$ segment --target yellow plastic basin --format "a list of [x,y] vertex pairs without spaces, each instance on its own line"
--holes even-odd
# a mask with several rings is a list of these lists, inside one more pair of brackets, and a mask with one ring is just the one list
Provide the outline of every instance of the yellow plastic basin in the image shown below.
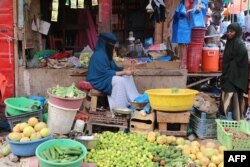
[[146,90],[147,95],[148,94],[151,107],[155,110],[158,110],[172,112],[189,110],[191,109],[194,103],[195,94],[199,93],[198,92],[198,91],[190,89],[182,89],[171,88],[167,89],[154,89]]

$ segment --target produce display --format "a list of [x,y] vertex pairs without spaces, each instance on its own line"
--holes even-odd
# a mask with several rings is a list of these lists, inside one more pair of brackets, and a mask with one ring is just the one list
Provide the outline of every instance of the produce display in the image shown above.
[[39,153],[40,157],[41,157],[46,160],[57,163],[65,163],[72,162],[78,159],[83,153],[81,149],[82,148],[77,146],[71,147],[63,147],[56,145],[52,145],[54,146],[50,147]]
[[152,161],[154,162],[153,167],[163,166],[164,167],[166,166],[177,167],[187,166],[187,164],[190,164],[191,167],[192,162],[188,156],[184,156],[182,155],[182,151],[181,149],[174,146],[169,146],[167,147],[162,147],[156,148],[152,150],[153,157]]
[[165,157],[166,153],[162,150],[168,150],[167,154],[174,153],[178,154],[178,158],[185,160],[185,167],[192,163],[191,159],[187,156],[183,156],[180,148],[176,148],[173,146],[163,145],[156,142],[157,141],[151,142],[147,142],[147,136],[141,134],[131,133],[126,134],[122,132],[114,133],[110,132],[106,132],[102,134],[97,134],[99,141],[95,149],[92,149],[87,155],[85,162],[95,162],[98,167],[113,167],[111,166],[128,167],[136,166],[140,167],[165,166],[170,166],[174,161],[169,162],[165,161],[163,165],[163,160],[169,160]]
[[63,87],[58,85],[54,87],[50,88],[49,92],[53,95],[56,96],[64,98],[79,98],[84,97],[84,92],[80,91],[79,89],[75,87],[75,84],[70,85],[72,86],[67,87]]
[[0,158],[1,158],[10,154],[11,152],[10,145],[8,143],[4,143],[2,146],[0,143]]
[[114,166],[125,167],[137,166],[150,167],[204,167],[202,166],[211,167],[223,167],[223,153],[226,148],[225,146],[218,146],[212,142],[202,143],[202,144],[197,141],[192,141],[186,140],[181,137],[168,136],[159,134],[154,132],[150,132],[146,135],[130,133],[127,134],[122,132],[115,133],[109,132],[105,132],[102,134],[96,134],[99,138],[96,148],[91,150],[87,155],[85,161],[91,163],[96,163],[98,167],[110,167]]
[[79,58],[79,61],[83,66],[87,68],[89,64],[90,56],[91,58],[92,54],[91,52],[84,52],[83,54],[82,52]]
[[42,122],[39,122],[37,118],[33,117],[32,117],[28,119],[28,122],[23,122],[16,125],[14,127],[11,133],[8,134],[8,138],[13,141],[18,142],[25,142],[37,140],[48,136],[52,134],[51,133],[50,129],[48,129],[46,123]]
[[231,128],[224,128],[225,131],[229,133],[232,133],[233,134],[233,138],[234,140],[238,139],[242,139],[246,140],[250,139],[250,134],[247,134],[243,132],[237,131],[235,129]]

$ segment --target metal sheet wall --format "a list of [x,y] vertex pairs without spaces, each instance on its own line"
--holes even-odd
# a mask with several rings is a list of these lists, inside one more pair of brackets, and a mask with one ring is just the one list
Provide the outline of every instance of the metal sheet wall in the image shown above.
[[[13,1],[11,0],[1,0],[0,3],[0,73],[2,73],[7,79],[7,87],[5,93],[4,98],[13,97],[14,95],[14,48],[13,37],[14,33],[13,18]],[[2,102],[1,99],[0,102]]]

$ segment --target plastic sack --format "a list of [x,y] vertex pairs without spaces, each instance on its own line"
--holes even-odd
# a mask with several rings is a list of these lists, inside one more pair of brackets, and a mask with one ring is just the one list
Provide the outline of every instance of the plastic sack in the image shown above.
[[245,32],[250,32],[250,15],[246,15],[248,16],[245,16]]
[[84,67],[88,67],[89,62],[91,55],[92,57],[93,52],[91,48],[90,48],[88,44],[85,48],[84,46],[84,48],[81,52],[80,56],[79,57],[79,61]]
[[180,43],[184,44],[192,42],[191,41],[191,29],[188,21],[186,9],[184,4],[182,0],[180,4],[175,11],[175,13],[173,17],[173,21],[172,30],[173,28],[172,35],[172,43]]
[[149,99],[147,94],[145,93],[139,96],[134,99],[134,102],[139,102],[137,103],[144,102],[149,102]]
[[168,62],[172,60],[172,57],[170,56],[165,56],[157,58],[158,61],[164,62]]
[[190,14],[190,23],[192,28],[204,28],[205,26],[205,20],[204,13],[202,11],[204,9],[199,10],[201,11],[197,11],[192,10]]
[[222,34],[226,34],[227,30],[227,27],[232,23],[229,21],[225,21],[221,23],[220,26],[220,33]]
[[145,114],[150,114],[151,112],[151,108],[150,103],[148,103],[144,106],[143,110],[147,113]]
[[144,42],[144,48],[147,49],[148,49],[149,46],[153,45],[153,38],[151,37],[147,38],[146,38]]
[[205,23],[207,10],[208,6],[208,1],[206,0],[202,0],[200,4],[199,5],[198,0],[195,0],[193,6],[193,8],[190,14],[190,22],[191,28],[201,28],[206,27]]
[[241,27],[245,27],[245,16],[243,11],[237,14],[237,24],[238,22]]

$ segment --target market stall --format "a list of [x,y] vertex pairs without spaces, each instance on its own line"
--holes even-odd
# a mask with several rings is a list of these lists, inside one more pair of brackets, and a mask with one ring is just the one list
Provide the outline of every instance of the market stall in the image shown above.
[[[24,37],[19,29],[18,36],[20,40],[16,58],[21,60],[16,70],[16,97],[4,99],[5,107],[0,104],[1,109],[9,128],[3,136],[3,144],[0,148],[0,166],[5,163],[24,164],[34,167],[57,166],[66,167],[70,166],[79,167],[148,167],[197,167],[201,166],[212,167],[222,167],[231,162],[224,161],[224,150],[250,150],[249,138],[250,132],[249,120],[233,120],[235,112],[231,109],[224,113],[220,111],[219,103],[221,90],[218,79],[221,75],[222,54],[224,46],[220,44],[220,36],[216,27],[221,21],[222,1],[214,0],[189,0],[173,1],[167,0],[133,1],[107,0],[93,1],[56,1],[42,1],[25,1],[25,19],[33,22],[31,27],[25,23]],[[109,96],[105,92],[94,88],[94,84],[86,81],[88,71],[89,61],[94,51],[97,32],[112,31],[118,38],[120,44],[113,56],[114,62],[119,66],[133,69],[132,77],[139,92],[138,96],[128,102],[125,107],[112,107],[109,102]],[[43,12],[42,20],[50,24],[50,31],[45,34],[39,27],[47,24],[39,20],[38,14],[40,6]],[[22,28],[22,18],[18,15],[19,28]],[[210,88],[202,89],[204,83]],[[208,21],[209,16],[213,17],[212,22]],[[147,19],[149,15],[154,24]],[[240,8],[241,17],[244,9]],[[233,21],[232,16],[228,20]]]

